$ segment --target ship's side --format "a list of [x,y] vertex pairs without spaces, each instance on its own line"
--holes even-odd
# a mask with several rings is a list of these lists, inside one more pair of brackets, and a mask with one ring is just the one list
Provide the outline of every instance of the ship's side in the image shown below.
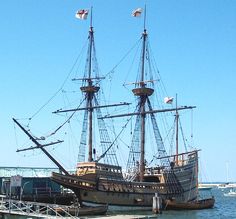
[[140,207],[145,207],[150,208],[152,205],[152,199],[156,192],[164,200],[175,200],[181,202],[186,202],[197,198],[197,152],[193,152],[187,155],[188,160],[179,161],[179,164],[168,170],[153,170],[150,174],[150,168],[147,172],[145,179],[150,179],[145,182],[127,181],[123,178],[120,167],[110,165],[100,164],[93,162],[87,162],[78,165],[76,174],[67,176],[62,174],[54,173],[52,175],[52,179],[56,182],[64,186],[73,190],[77,196],[82,202],[98,204],[108,204],[113,206]]
[[182,200],[183,202],[187,202],[192,201],[197,199],[198,191],[198,153],[199,152],[195,151],[193,153],[185,154],[186,157],[187,155],[187,159],[182,159],[184,160],[179,161],[179,165],[174,168],[174,172],[178,181],[180,184],[182,188]]

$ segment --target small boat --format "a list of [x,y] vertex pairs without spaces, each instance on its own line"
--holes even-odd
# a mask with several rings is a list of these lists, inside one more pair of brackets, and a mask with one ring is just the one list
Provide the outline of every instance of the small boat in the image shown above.
[[236,188],[236,183],[230,182],[229,181],[229,164],[227,161],[226,166],[226,182],[218,185],[218,188],[223,190],[225,189],[229,189]]
[[164,204],[163,208],[167,210],[197,210],[213,208],[214,206],[215,200],[213,196],[212,198],[197,200],[190,202],[182,202],[184,203],[177,202],[174,200],[167,200]]
[[218,188],[224,190],[222,189],[235,188],[236,186],[236,184],[234,183],[222,183],[224,184],[220,184],[218,187]]
[[232,189],[229,189],[231,190],[227,193],[224,193],[224,196],[231,197],[236,197],[236,191]]
[[198,187],[198,190],[201,191],[206,191],[207,190],[208,191],[212,189],[212,187],[210,186],[206,186],[202,185]]

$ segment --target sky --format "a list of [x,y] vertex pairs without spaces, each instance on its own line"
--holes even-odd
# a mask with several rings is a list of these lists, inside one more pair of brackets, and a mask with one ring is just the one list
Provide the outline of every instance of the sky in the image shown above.
[[[194,142],[200,150],[200,167],[203,181],[236,181],[236,158],[236,141],[235,137],[236,129],[236,116],[235,112],[236,104],[236,1],[232,0],[129,0],[111,1],[99,0],[90,0],[86,1],[74,0],[67,1],[45,0],[36,1],[26,0],[1,0],[0,5],[0,25],[1,29],[0,40],[0,71],[1,77],[0,84],[1,102],[0,125],[1,153],[0,166],[19,166],[54,167],[51,161],[44,155],[38,152],[33,152],[29,155],[15,152],[22,144],[30,141],[17,136],[20,132],[11,119],[16,118],[26,124],[25,118],[29,118],[55,94],[62,85],[69,73],[76,59],[82,50],[87,38],[89,21],[81,21],[75,18],[75,12],[79,9],[86,9],[93,6],[93,23],[95,34],[97,56],[101,73],[105,74],[111,71],[140,37],[143,29],[143,20],[132,18],[131,13],[133,9],[147,5],[147,20],[146,25],[156,62],[163,82],[168,94],[173,95],[178,94],[178,100],[184,105],[193,105],[198,107],[194,111]],[[34,118],[38,133],[43,133],[52,127],[52,117],[47,117],[46,111],[42,110],[41,117]],[[114,70],[115,78],[125,82],[128,65]],[[124,95],[119,86],[114,82],[113,92],[114,96],[109,93],[111,99],[121,99]],[[50,111],[57,110],[61,106],[57,102],[50,107]],[[59,157],[64,155],[65,151],[61,150]],[[75,149],[71,149],[71,153],[75,155]]]

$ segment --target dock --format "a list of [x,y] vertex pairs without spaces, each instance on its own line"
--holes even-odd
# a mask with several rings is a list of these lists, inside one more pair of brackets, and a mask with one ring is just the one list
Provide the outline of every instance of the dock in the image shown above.
[[[74,219],[79,218],[74,216],[73,216],[68,212],[64,206],[62,206],[54,204],[49,204],[34,202],[29,202],[16,200],[6,199],[2,197],[1,196],[0,207],[0,214],[3,215],[14,215],[31,217],[40,218],[76,218]],[[57,208],[63,209],[58,213]]]
[[[92,219],[98,218],[101,219],[120,219],[118,218],[127,219],[138,219],[153,218],[157,218],[152,215],[147,216],[143,215],[125,215],[121,214],[117,215],[108,215],[110,214],[105,215],[81,216],[73,216],[69,211],[69,206],[54,204],[50,204],[35,202],[22,201],[16,200],[6,199],[6,197],[1,195],[0,198],[0,217],[1,219],[3,215],[7,215],[24,216],[27,218],[37,218],[56,219],[60,218],[69,219],[82,219],[80,218],[87,219],[85,218]],[[60,211],[57,210],[60,209]]]

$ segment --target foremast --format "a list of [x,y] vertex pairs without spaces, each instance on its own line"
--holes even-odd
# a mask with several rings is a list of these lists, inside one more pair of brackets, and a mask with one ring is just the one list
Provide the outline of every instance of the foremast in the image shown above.
[[85,93],[86,103],[86,104],[88,108],[89,119],[88,126],[89,124],[88,130],[89,128],[88,137],[88,162],[90,162],[94,159],[92,158],[93,142],[92,134],[93,130],[93,123],[92,125],[93,117],[93,103],[92,103],[95,93],[97,93],[99,91],[100,87],[98,86],[94,86],[93,83],[91,76],[92,66],[92,50],[94,43],[94,33],[92,23],[92,9],[91,12],[90,26],[89,33],[89,48],[88,53],[89,51],[88,58],[88,78],[87,78],[83,80],[87,81],[87,86],[84,86],[80,87],[81,91]]
[[[75,81],[77,80],[82,81],[82,85],[80,89],[83,93],[85,105],[83,108],[79,108],[64,110],[58,110],[53,113],[71,112],[82,110],[84,111],[84,115],[81,136],[80,141],[78,158],[78,162],[83,162],[87,161],[90,162],[97,161],[96,157],[97,153],[94,140],[95,124],[95,112],[98,119],[102,116],[101,108],[111,107],[116,106],[125,105],[129,105],[129,103],[124,103],[105,105],[100,105],[99,101],[100,81],[106,77],[99,77],[99,72],[96,54],[94,35],[94,31],[92,21],[92,9],[91,7],[90,20],[90,24],[88,38],[87,56],[86,61],[84,74],[82,78],[75,78],[71,80]],[[115,144],[110,139],[105,123],[103,119],[97,120],[98,124],[99,133],[100,139],[100,144],[103,154],[109,147],[109,153],[106,154],[106,157],[103,157],[105,163],[109,164],[118,165],[118,161],[114,149],[109,146]],[[88,150],[87,157],[86,161],[86,153]]]

